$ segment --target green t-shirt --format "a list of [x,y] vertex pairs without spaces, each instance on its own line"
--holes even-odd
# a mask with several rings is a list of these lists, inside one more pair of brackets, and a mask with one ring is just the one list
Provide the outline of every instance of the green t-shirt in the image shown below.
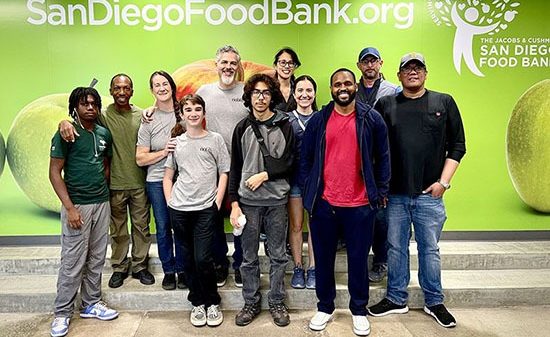
[[61,158],[65,160],[63,169],[65,185],[72,202],[75,204],[92,204],[105,202],[109,200],[109,191],[105,177],[104,162],[104,157],[112,157],[112,138],[110,132],[105,128],[95,124],[93,131],[86,130],[75,123],[73,123],[80,136],[76,138],[75,142],[65,142],[61,137],[58,130],[52,138],[51,146],[50,157],[55,158]]
[[110,181],[110,190],[127,190],[131,189],[144,188],[145,182],[146,171],[137,165],[135,157],[136,149],[137,135],[141,120],[141,110],[133,106],[131,112],[120,112],[116,110],[114,104],[110,104],[101,114],[99,118],[100,123],[104,126],[111,132],[113,140],[113,156],[111,164]]

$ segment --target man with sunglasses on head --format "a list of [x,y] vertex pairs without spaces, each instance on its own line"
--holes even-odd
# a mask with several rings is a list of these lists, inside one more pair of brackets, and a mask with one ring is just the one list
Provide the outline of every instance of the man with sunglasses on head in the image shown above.
[[408,297],[407,287],[410,281],[409,248],[412,222],[418,249],[419,269],[418,275],[420,285],[424,294],[424,311],[435,318],[440,325],[447,328],[456,326],[456,320],[447,310],[443,304],[444,298],[441,282],[441,263],[438,243],[446,217],[442,196],[451,187],[450,182],[466,150],[464,131],[460,113],[454,100],[450,95],[429,90],[424,86],[427,75],[425,58],[419,53],[409,53],[402,57],[397,75],[403,87],[403,92],[395,96],[382,97],[377,103],[375,107],[382,115],[387,124],[390,143],[392,174],[389,197],[387,205],[388,237],[388,277],[386,298],[367,310],[371,316],[383,316],[396,313],[406,314],[409,310],[407,305]]
[[[392,96],[397,94],[402,91],[399,86],[387,81],[380,71],[383,64],[383,61],[377,48],[373,47],[368,47],[361,50],[358,57],[357,67],[361,72],[361,78],[358,84],[357,101],[362,102],[374,107],[377,101],[384,96]],[[382,281],[387,273],[387,233],[386,208],[380,208],[377,212],[375,221],[372,248],[373,254],[373,259],[372,268],[369,272],[369,280],[376,283]]]

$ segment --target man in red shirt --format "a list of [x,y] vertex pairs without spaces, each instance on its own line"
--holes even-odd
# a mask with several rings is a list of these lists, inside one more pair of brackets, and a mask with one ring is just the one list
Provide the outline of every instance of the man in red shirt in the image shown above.
[[348,285],[354,333],[361,336],[370,334],[370,325],[366,317],[369,294],[368,265],[367,259],[372,242],[374,220],[377,207],[385,205],[390,175],[389,150],[386,126],[381,116],[370,106],[355,100],[357,86],[355,76],[351,70],[343,68],[333,72],[330,80],[332,101],[311,119],[305,132],[302,145],[302,155],[300,163],[300,182],[302,186],[304,206],[310,215],[310,226],[316,260],[316,294],[318,298],[318,311],[311,320],[309,326],[312,330],[322,331],[330,319],[334,310],[334,300],[336,295],[334,273],[335,258],[339,231],[343,231],[347,246],[348,270]]

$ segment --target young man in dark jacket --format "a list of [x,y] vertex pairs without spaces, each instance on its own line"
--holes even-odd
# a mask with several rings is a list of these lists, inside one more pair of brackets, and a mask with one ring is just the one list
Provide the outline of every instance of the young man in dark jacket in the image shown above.
[[333,72],[330,82],[333,100],[310,120],[303,139],[300,166],[300,182],[302,186],[304,206],[310,215],[310,225],[316,262],[316,292],[318,299],[318,311],[311,320],[309,326],[312,330],[322,331],[330,319],[335,308],[334,301],[336,295],[334,273],[335,256],[337,247],[338,231],[342,229],[347,244],[348,272],[348,286],[350,294],[350,302],[349,307],[352,313],[354,333],[361,336],[370,334],[370,325],[366,317],[369,294],[368,266],[367,257],[371,247],[375,214],[379,205],[384,206],[390,177],[389,149],[386,126],[381,116],[369,106],[355,100],[357,88],[355,76],[351,70],[343,68]]
[[[285,297],[284,282],[285,267],[288,261],[285,253],[288,223],[287,204],[290,187],[288,180],[293,166],[294,134],[287,115],[273,111],[274,106],[281,101],[282,95],[275,80],[265,74],[258,74],[251,77],[245,84],[243,98],[245,106],[250,109],[250,114],[238,123],[233,134],[231,156],[231,165],[229,181],[229,194],[232,210],[230,216],[231,224],[238,230],[242,230],[243,263],[240,268],[243,282],[243,294],[245,305],[236,317],[236,324],[240,326],[248,325],[260,312],[261,307],[260,274],[258,254],[260,229],[263,225],[270,246],[270,290],[268,294],[269,308],[275,324],[279,326],[286,326],[291,322],[284,301]],[[244,214],[246,218],[246,224],[243,229],[238,219]]]

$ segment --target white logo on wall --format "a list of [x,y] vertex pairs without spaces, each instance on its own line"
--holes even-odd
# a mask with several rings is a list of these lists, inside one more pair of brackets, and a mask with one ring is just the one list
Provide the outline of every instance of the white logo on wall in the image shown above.
[[483,77],[483,73],[479,69],[474,59],[472,49],[474,36],[487,34],[492,35],[508,28],[508,24],[512,22],[518,12],[516,9],[520,4],[519,2],[512,2],[509,0],[489,0],[485,1],[475,0],[455,1],[447,0],[436,1],[428,0],[428,8],[432,18],[437,25],[443,25],[456,28],[453,49],[453,60],[456,71],[460,74],[461,70],[462,59],[471,72],[478,76]]

